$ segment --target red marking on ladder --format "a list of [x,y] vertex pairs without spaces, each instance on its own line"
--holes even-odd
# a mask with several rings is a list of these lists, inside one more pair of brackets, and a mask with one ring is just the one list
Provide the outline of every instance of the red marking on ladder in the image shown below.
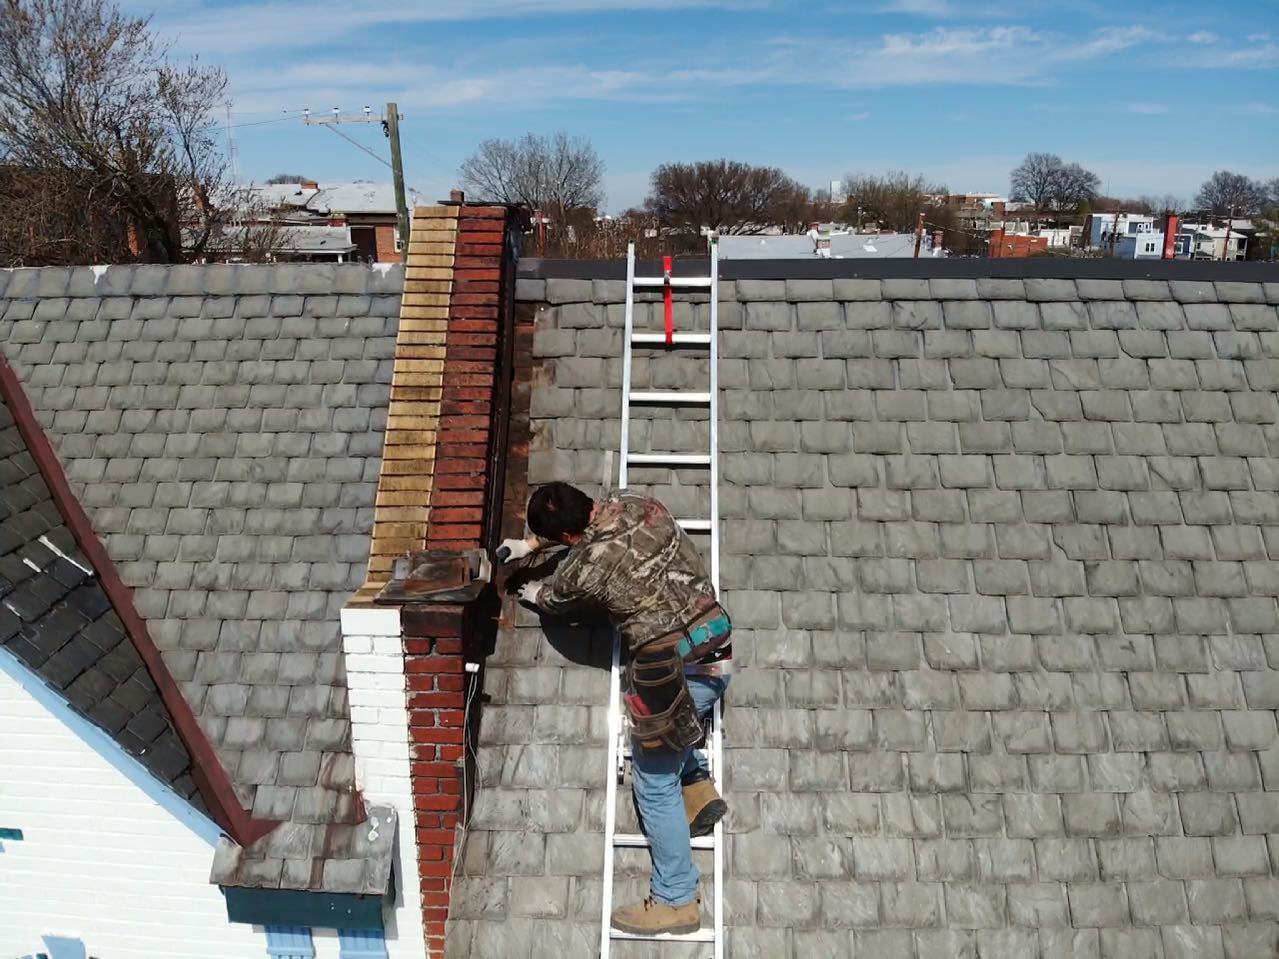
[[668,255],[663,257],[663,267],[665,280],[664,291],[664,307],[665,343],[670,346],[673,342],[673,296],[671,283],[672,263],[672,257]]

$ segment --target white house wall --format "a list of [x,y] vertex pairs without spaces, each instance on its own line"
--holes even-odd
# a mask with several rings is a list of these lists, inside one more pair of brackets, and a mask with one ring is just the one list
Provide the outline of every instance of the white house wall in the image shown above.
[[410,770],[409,723],[399,609],[351,609],[341,611],[343,645],[351,719],[351,738],[358,785],[367,802],[391,804],[399,814],[396,860],[396,902],[386,918],[385,932],[389,959],[422,959],[426,950],[422,918]]
[[81,717],[9,655],[0,650],[0,827],[22,829],[22,841],[0,841],[0,956],[41,952],[45,935],[79,939],[94,959],[251,959],[267,955],[262,930],[228,921],[222,893],[207,881],[219,828],[162,785],[104,734]]

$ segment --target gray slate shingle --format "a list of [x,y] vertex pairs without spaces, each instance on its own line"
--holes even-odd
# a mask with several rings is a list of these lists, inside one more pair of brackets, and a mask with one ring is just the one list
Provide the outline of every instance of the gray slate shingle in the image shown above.
[[[1276,864],[1254,840],[1279,829],[1277,689],[1271,639],[1279,609],[1279,500],[1269,462],[1279,452],[1270,330],[1279,317],[1260,284],[981,279],[974,283],[837,280],[826,303],[805,284],[759,280],[723,285],[745,303],[745,333],[725,332],[722,367],[744,381],[721,385],[723,568],[739,670],[728,693],[728,905],[729,955],[1268,955],[1279,938],[1272,902]],[[571,629],[539,630],[536,616],[515,608],[489,662],[477,798],[464,875],[455,887],[449,955],[490,947],[523,953],[535,929],[566,942],[596,942],[604,777],[601,670],[582,663]],[[522,294],[549,306],[538,314],[539,361],[556,378],[533,392],[534,430],[551,448],[533,456],[537,479],[573,478],[597,492],[600,473],[578,469],[616,436],[618,364],[595,384],[578,375],[593,331],[581,309],[585,287],[554,279],[525,284]],[[652,416],[631,432],[634,450],[696,442],[688,418]],[[651,471],[633,474],[643,488],[676,503],[697,501],[699,476],[684,471],[673,486]],[[615,901],[643,894],[643,855],[623,861]],[[567,689],[591,718],[574,726],[538,720],[539,712],[568,708]],[[836,358],[848,365],[839,382],[795,363]],[[612,406],[587,415],[581,405],[589,391],[608,390]],[[637,389],[670,373],[637,363]],[[838,448],[832,425],[850,431],[851,448]],[[633,814],[623,789],[618,821]]]
[[[0,337],[90,516],[247,806],[319,823],[352,820],[354,789],[337,613],[364,579],[403,272],[352,266],[249,266],[111,267],[97,277],[87,269],[8,270],[0,304]],[[258,882],[311,883],[311,866],[266,868],[271,858],[256,847],[243,853],[238,875]],[[285,790],[301,790],[287,805]]]

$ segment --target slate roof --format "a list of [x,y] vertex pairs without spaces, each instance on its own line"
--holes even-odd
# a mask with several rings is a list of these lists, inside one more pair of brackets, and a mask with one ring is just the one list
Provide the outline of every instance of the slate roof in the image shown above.
[[[889,279],[739,280],[721,285],[722,577],[739,667],[727,701],[727,955],[735,957],[891,956],[1068,959],[1078,956],[1272,957],[1279,945],[1279,733],[1279,472],[1279,282],[1236,282],[1231,264],[1217,266],[1222,281],[1024,279]],[[592,955],[599,937],[608,637],[513,609],[486,667],[478,791],[452,913],[448,955]],[[524,279],[519,294],[537,305],[529,480],[567,479],[594,491],[618,438],[622,283]],[[635,423],[631,448],[697,449],[706,421],[687,411]],[[705,359],[678,352],[637,367],[637,387],[676,389],[703,381]],[[704,488],[693,470],[633,475],[684,515],[702,515]],[[643,851],[620,851],[616,902],[643,893],[648,867]],[[705,324],[706,306],[676,309],[677,330]],[[661,309],[641,302],[637,322],[660,329]],[[619,958],[659,955],[644,945],[616,944]],[[618,822],[634,824],[628,795],[622,792]],[[660,956],[705,955],[668,943]]]
[[81,552],[17,426],[6,399],[0,393],[0,645],[62,694],[79,713],[106,731],[125,750],[163,782],[198,808],[205,807],[191,774],[192,761],[139,654],[90,563]]
[[329,850],[349,843],[324,840],[328,823],[352,824],[362,816],[355,789],[338,615],[347,598],[362,584],[367,560],[403,268],[321,265],[218,266],[0,271],[0,342],[21,376],[72,484],[172,671],[253,817],[310,827],[248,851],[238,869],[222,855],[217,880],[301,888],[324,888]]

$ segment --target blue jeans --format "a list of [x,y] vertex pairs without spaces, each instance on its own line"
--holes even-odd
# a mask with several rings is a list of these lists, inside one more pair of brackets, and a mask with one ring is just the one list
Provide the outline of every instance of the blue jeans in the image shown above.
[[[706,759],[699,751],[691,748],[683,751],[647,751],[634,746],[632,760],[632,776],[634,796],[650,846],[652,861],[651,896],[659,902],[671,905],[684,905],[695,899],[700,874],[693,862],[689,826],[683,802],[681,781],[684,776],[706,766]],[[699,716],[705,717],[727,689],[728,677],[689,676],[687,680],[689,691]]]

